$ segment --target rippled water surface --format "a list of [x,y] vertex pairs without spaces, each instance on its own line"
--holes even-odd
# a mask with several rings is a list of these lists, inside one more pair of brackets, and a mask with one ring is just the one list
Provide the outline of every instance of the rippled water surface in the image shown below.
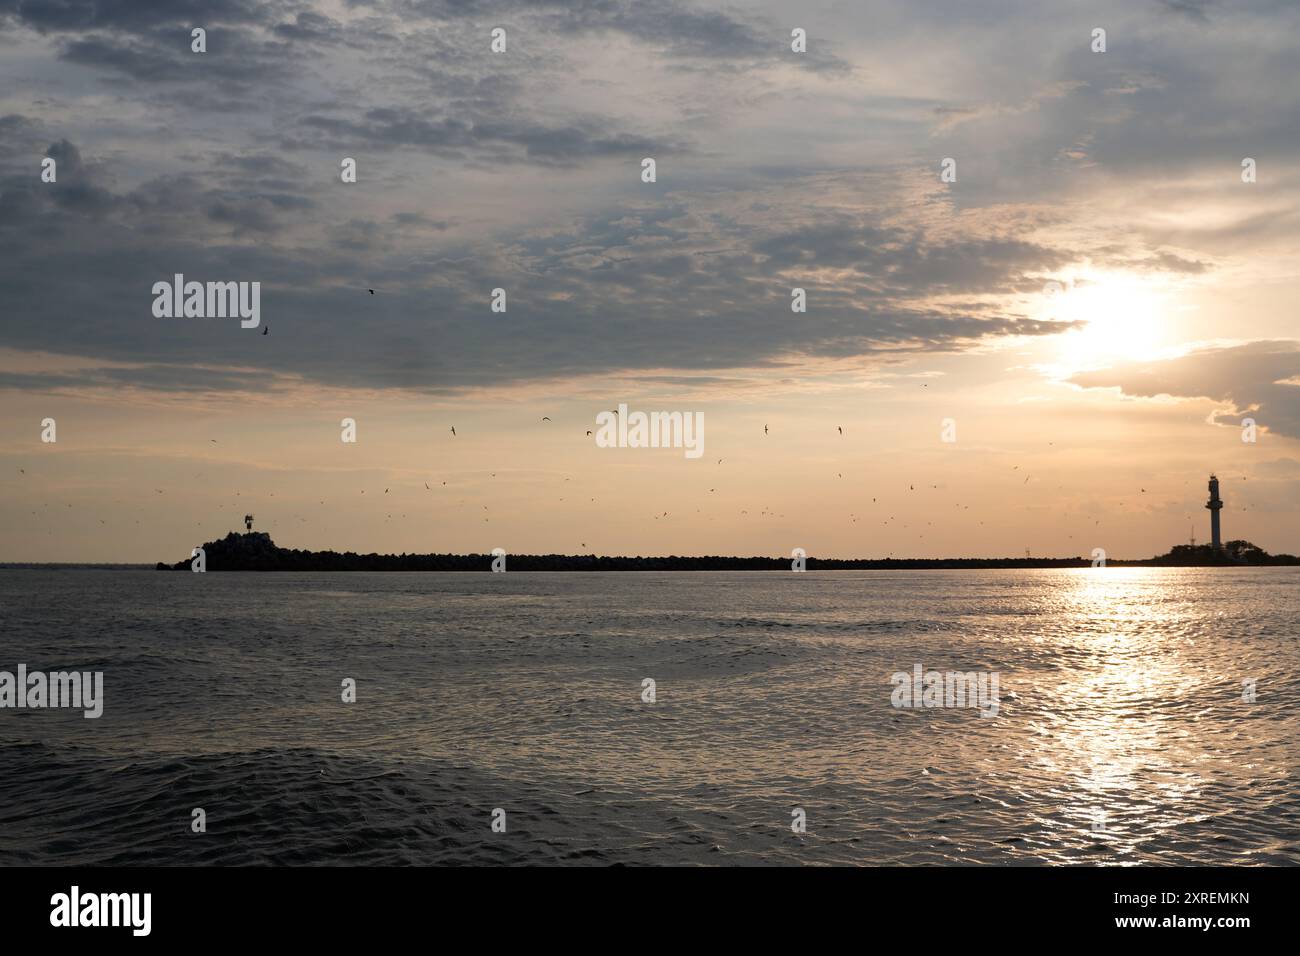
[[[0,571],[0,670],[103,670],[104,717],[86,721],[79,711],[0,710],[0,863],[379,863],[1294,864],[1300,861],[1300,570],[1091,569],[1087,570],[558,574],[165,574],[143,571]],[[924,669],[998,672],[1001,707],[994,718],[969,708],[895,709],[890,674]],[[190,832],[193,807],[207,811],[207,834]],[[342,679],[357,680],[357,703],[340,702]],[[792,808],[807,812],[807,833],[791,833]],[[506,810],[507,833],[489,829],[494,807]],[[657,703],[642,703],[642,679],[656,681]],[[1245,680],[1255,681],[1255,702],[1242,700]]]

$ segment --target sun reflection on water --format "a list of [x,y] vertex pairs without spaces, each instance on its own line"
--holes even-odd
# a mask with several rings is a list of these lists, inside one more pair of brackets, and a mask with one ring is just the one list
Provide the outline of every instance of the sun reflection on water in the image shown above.
[[1049,773],[1068,784],[1058,825],[1086,828],[1122,862],[1169,821],[1185,817],[1184,805],[1197,798],[1203,782],[1194,765],[1201,755],[1196,741],[1170,727],[1169,715],[1187,695],[1196,693],[1204,685],[1181,651],[1186,642],[1184,614],[1164,596],[1162,585],[1170,573],[1163,568],[1083,569],[1068,576],[1060,594],[1061,610],[1071,625],[1059,632],[1063,665],[1048,688],[1046,732],[1035,735],[1038,761]]

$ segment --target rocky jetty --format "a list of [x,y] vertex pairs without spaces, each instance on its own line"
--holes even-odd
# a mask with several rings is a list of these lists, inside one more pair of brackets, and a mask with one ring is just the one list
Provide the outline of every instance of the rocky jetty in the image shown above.
[[[388,554],[298,550],[278,547],[266,532],[230,533],[224,538],[203,545],[206,571],[491,571],[492,554]],[[790,557],[678,556],[642,557],[613,557],[589,555],[507,555],[508,571],[588,571],[791,570]],[[844,559],[806,558],[807,570],[918,569],[1074,568],[1091,566],[1090,558]],[[1271,556],[1246,541],[1232,541],[1220,553],[1207,546],[1178,546],[1165,555],[1143,560],[1107,560],[1108,566],[1191,566],[1300,565],[1300,559],[1290,555]],[[156,570],[190,570],[191,558],[171,564],[159,562]]]

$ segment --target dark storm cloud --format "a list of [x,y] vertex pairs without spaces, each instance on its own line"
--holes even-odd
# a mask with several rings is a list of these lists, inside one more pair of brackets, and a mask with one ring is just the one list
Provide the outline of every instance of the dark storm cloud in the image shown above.
[[113,209],[120,199],[96,181],[94,174],[84,166],[80,152],[74,144],[65,139],[49,144],[41,155],[55,160],[56,183],[48,184],[40,182],[38,160],[34,157],[28,159],[32,173],[7,177],[0,174],[0,226],[15,226],[25,218],[39,228],[47,228],[50,223],[38,221],[41,209],[57,209],[77,218],[96,219]]
[[[415,148],[443,158],[493,164],[528,162],[565,166],[655,149],[664,154],[688,148],[685,138],[632,127],[611,116],[592,115],[540,119],[529,101],[530,78],[564,75],[567,38],[608,32],[632,38],[660,57],[730,61],[745,71],[774,69],[788,49],[788,27],[769,24],[758,27],[729,13],[702,10],[666,0],[580,3],[400,3],[376,5],[370,19],[342,22],[299,4],[119,2],[81,0],[45,5],[7,1],[8,21],[54,37],[63,62],[119,74],[147,87],[138,97],[193,112],[236,113],[274,109],[292,121],[276,124],[282,147],[295,150],[334,149],[338,144]],[[380,81],[356,88],[345,81],[321,84],[319,52],[333,47],[354,47],[383,72]],[[485,56],[480,17],[506,17],[518,32],[512,57]],[[820,41],[793,62],[813,70],[845,68],[829,52],[829,42]],[[207,54],[191,53],[189,31],[196,24],[207,29]]]
[[273,29],[276,34],[287,39],[298,41],[307,41],[324,44],[334,44],[344,42],[346,38],[346,31],[343,25],[330,17],[310,12],[299,12],[294,21],[277,24]]
[[[79,188],[104,196],[96,205],[62,198],[63,183],[32,185],[32,175],[8,177],[25,203],[0,209],[0,259],[13,306],[24,321],[6,325],[1,345],[168,366],[261,367],[327,384],[436,391],[626,369],[712,370],[748,366],[779,366],[799,357],[844,359],[893,353],[950,350],[986,336],[1051,334],[1063,326],[976,307],[921,305],[926,295],[960,289],[997,291],[1056,261],[1060,254],[1027,242],[929,235],[922,229],[878,226],[846,216],[791,227],[770,215],[751,221],[695,213],[686,201],[661,201],[584,219],[567,230],[450,244],[438,238],[447,224],[419,214],[381,220],[353,217],[289,242],[251,244],[244,239],[282,231],[317,213],[309,194],[230,189],[229,182],[262,164],[250,153],[222,173],[210,170],[155,180],[115,194],[96,179],[96,168],[74,160]],[[265,337],[224,319],[155,319],[150,286],[179,272],[196,281],[261,281]],[[790,312],[790,286],[808,287],[809,313]],[[497,317],[487,309],[490,290],[507,289],[508,313]],[[853,267],[833,283],[816,280],[818,269]],[[256,388],[258,379],[241,376],[227,387]],[[398,227],[415,232],[398,244],[391,234]],[[73,144],[57,144],[66,157],[78,155]],[[267,176],[285,172],[268,161]]]
[[1186,16],[1192,19],[1203,22],[1208,20],[1206,12],[1212,5],[1211,0],[1158,0],[1159,4],[1168,11]]
[[481,158],[503,163],[515,163],[530,160],[547,165],[570,166],[585,160],[615,156],[639,159],[652,149],[664,155],[684,151],[686,145],[673,139],[660,139],[624,132],[610,132],[608,122],[588,122],[552,127],[522,119],[496,120],[488,118],[434,116],[403,108],[372,108],[357,120],[316,114],[300,118],[294,132],[281,141],[286,149],[360,148],[379,150],[406,147],[422,149],[441,157],[460,158],[473,151]]
[[[18,91],[0,123],[0,273],[8,315],[0,345],[181,369],[224,365],[267,369],[327,384],[445,390],[591,373],[664,369],[697,372],[959,349],[979,339],[1060,332],[1061,324],[1033,321],[987,298],[1041,289],[1043,278],[1091,252],[1033,236],[1033,217],[991,212],[973,227],[953,210],[1047,197],[1068,221],[1072,163],[1097,160],[1122,173],[1225,161],[1230,174],[1246,128],[1252,148],[1295,143],[1295,98],[1268,79],[1276,50],[1237,63],[1257,101],[1225,82],[1215,43],[1235,56],[1251,38],[1248,30],[1221,37],[1148,8],[1122,39],[1142,57],[1089,57],[1084,38],[1062,55],[1051,28],[1016,14],[1033,4],[965,5],[952,15],[901,3],[889,16],[842,14],[847,43],[870,41],[872,71],[935,43],[974,79],[956,103],[805,76],[785,101],[793,69],[845,69],[810,22],[810,54],[789,55],[789,24],[750,6],[652,1],[356,3],[349,12],[286,3],[70,3],[37,5],[0,0],[0,21],[33,50],[71,108],[51,107],[40,81]],[[152,283],[179,272],[194,280],[262,281],[265,337],[223,320],[157,320],[150,313]],[[1213,257],[1175,238],[1121,245],[1104,236],[1097,259],[1124,269],[1197,275]],[[934,195],[904,183],[911,157],[961,156],[961,185]],[[660,185],[641,189],[634,173],[642,155],[683,155]],[[860,148],[852,127],[875,130],[873,109],[886,118],[889,149]],[[578,63],[607,36],[630,67]],[[339,193],[339,157],[364,156],[362,182]],[[59,183],[38,182],[40,149],[61,150]],[[488,54],[486,29],[502,23],[512,31],[510,56]],[[190,24],[209,29],[209,54],[189,52]],[[781,107],[790,121],[806,115],[812,140],[769,117]],[[487,298],[499,286],[509,293],[509,313],[492,315]],[[808,289],[809,313],[790,313],[790,288]],[[624,162],[634,192],[599,177]],[[577,177],[553,175],[558,168],[594,173],[590,197]],[[1272,212],[1260,231],[1294,226]],[[1000,70],[1012,48],[1027,61]],[[819,203],[828,187],[843,201]]]
[[239,391],[262,392],[276,387],[279,383],[267,373],[189,366],[153,365],[118,367],[98,367],[34,374],[0,372],[0,389],[43,391],[71,391],[91,389],[131,387],[162,392],[216,392]]
[[[291,44],[267,41],[247,29],[207,28],[207,54],[196,54],[191,51],[188,31],[173,32],[153,31],[143,35],[95,34],[64,42],[61,48],[61,59],[82,66],[119,72],[143,83],[172,85],[178,83],[215,85],[227,92],[237,92],[245,97],[255,91],[265,96],[265,89],[255,85],[290,76],[293,68]],[[188,95],[185,102],[196,103]]]
[[[28,29],[52,38],[62,62],[118,74],[154,88],[153,94],[192,109],[225,112],[250,106],[259,92],[264,99],[270,81],[283,81],[298,69],[295,59],[306,50],[299,45],[325,39],[328,24],[308,13],[297,15],[302,5],[239,0],[66,0],[44,3],[27,0],[0,0],[0,29]],[[197,55],[191,49],[193,27],[205,28],[207,53]],[[291,15],[297,18],[284,24],[291,35],[283,39],[269,28]]]
[[1300,345],[1292,341],[1261,341],[1233,347],[1204,349],[1165,361],[1136,363],[1076,375],[1069,381],[1084,388],[1118,387],[1126,395],[1149,397],[1164,395],[1183,398],[1204,398],[1231,404],[1232,412],[1216,415],[1216,421],[1223,424],[1239,425],[1241,417],[1249,413],[1259,425],[1281,435],[1300,439]]
[[[1226,6],[1190,5],[1181,14],[1162,4],[1098,3],[1092,13],[1096,25],[1108,27],[1108,52],[1092,53],[1087,32],[993,15],[980,3],[961,6],[976,22],[960,31],[934,7],[915,16],[933,19],[934,44],[967,50],[958,60],[971,83],[934,107],[934,155],[958,157],[966,182],[978,177],[981,187],[971,196],[964,187],[955,191],[959,203],[1022,202],[1057,197],[1064,183],[1099,174],[1158,184],[1188,178],[1204,184],[1212,174],[1238,186],[1241,157],[1258,158],[1261,171],[1272,167],[1274,185],[1288,182],[1279,160],[1300,148],[1300,99],[1290,78],[1296,37],[1300,34],[1300,7],[1289,0],[1242,0]],[[996,61],[1015,48],[1016,70],[991,72],[986,83],[971,70],[972,63]],[[1006,12],[1033,9],[1029,3],[1008,2]],[[1208,23],[1195,18],[1193,10],[1210,11]]]
[[234,227],[234,234],[237,235],[245,231],[260,232],[273,232],[283,225],[282,213],[292,212],[309,209],[315,205],[313,201],[305,197],[286,194],[269,193],[258,195],[240,194],[214,197],[204,208],[205,214],[214,222],[228,224]]
[[0,115],[0,157],[15,157],[31,150],[42,137],[42,125],[33,119],[19,114]]
[[228,169],[216,168],[202,178],[190,173],[153,179],[130,191],[115,194],[104,181],[99,167],[86,167],[78,147],[65,139],[47,146],[43,154],[57,160],[57,182],[46,184],[36,176],[16,171],[0,173],[0,239],[9,238],[21,241],[21,229],[27,226],[51,239],[78,242],[76,234],[86,227],[79,220],[112,217],[122,226],[162,237],[171,232],[184,233],[202,219],[227,227],[230,235],[273,232],[315,206],[315,201],[283,181],[264,175],[298,168],[273,156],[221,157]]
[[455,224],[455,220],[441,219],[433,219],[421,213],[404,211],[393,214],[390,218],[393,223],[400,227],[426,227],[440,231],[444,231],[450,228]]
[[945,241],[895,228],[883,228],[845,219],[839,221],[821,222],[762,241],[754,247],[774,264],[790,269],[799,266],[849,268],[882,287],[902,294],[922,287],[932,294],[1012,292],[1025,274],[1052,270],[1068,262],[1073,254],[1066,250],[1055,250],[1020,240],[1000,238],[969,238]]
[[[571,35],[616,33],[653,47],[669,57],[710,60],[770,60],[790,49],[790,27],[763,19],[757,15],[741,16],[736,9],[710,10],[672,0],[497,0],[485,3],[473,0],[398,0],[391,6],[400,13],[440,21],[479,20],[502,24],[518,18],[546,32]],[[831,52],[832,41],[816,37],[798,64],[813,70],[846,71],[849,65]]]
[[279,3],[272,0],[0,0],[0,17],[9,16],[28,27],[43,33],[80,32],[95,30],[118,30],[132,32],[148,32],[160,24],[184,25],[187,36],[190,27],[212,24],[264,23],[278,18],[298,4]]

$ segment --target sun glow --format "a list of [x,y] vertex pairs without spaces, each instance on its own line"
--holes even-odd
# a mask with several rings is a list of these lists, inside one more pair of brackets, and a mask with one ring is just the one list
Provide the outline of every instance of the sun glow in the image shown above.
[[1085,323],[1078,329],[1065,334],[1060,338],[1063,361],[1076,368],[1118,361],[1131,361],[1152,357],[1169,344],[1166,337],[1169,305],[1165,291],[1149,279],[1126,274],[1098,273],[1076,281],[1073,286],[1062,285],[1049,291],[1048,313],[1056,320]]

